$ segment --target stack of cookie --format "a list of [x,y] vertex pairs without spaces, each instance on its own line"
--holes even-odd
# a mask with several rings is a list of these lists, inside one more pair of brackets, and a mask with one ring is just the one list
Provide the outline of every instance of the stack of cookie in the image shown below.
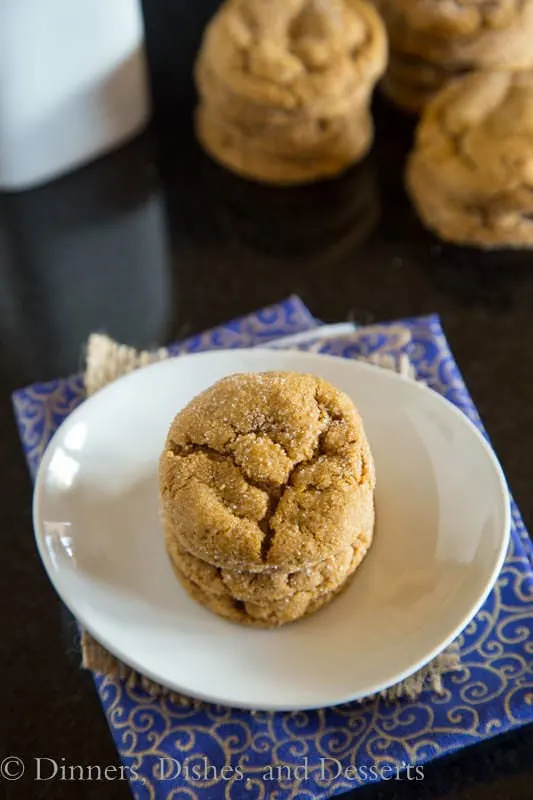
[[468,71],[483,69],[499,69],[520,70],[533,68],[533,0],[373,0],[387,26],[391,50],[389,66],[382,84],[383,91],[398,105],[411,112],[419,112],[449,79]]
[[166,548],[178,579],[193,598],[217,614],[235,622],[262,627],[280,626],[316,611],[337,595],[345,586],[365,556],[373,537],[375,476],[373,462],[361,420],[349,398],[324,381],[314,377],[291,373],[241,374],[223,379],[192,401],[172,422],[160,463],[160,483]]
[[373,127],[369,107],[371,92],[386,66],[387,48],[384,27],[374,8],[363,0],[226,0],[207,27],[196,67],[196,80],[200,101],[196,116],[196,133],[205,150],[218,162],[244,177],[273,184],[294,184],[310,182],[339,174],[365,155],[373,140]]
[[429,103],[419,124],[414,150],[409,159],[407,171],[407,185],[415,206],[424,224],[442,238],[451,242],[483,248],[527,248],[533,246],[533,72],[498,72],[475,72],[453,82]]

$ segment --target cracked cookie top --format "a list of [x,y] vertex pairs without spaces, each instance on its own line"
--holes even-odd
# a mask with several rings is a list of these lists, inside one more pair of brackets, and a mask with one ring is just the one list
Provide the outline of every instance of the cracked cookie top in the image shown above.
[[291,373],[266,372],[234,375],[220,381],[197,397],[173,420],[160,461],[160,488],[166,527],[185,550],[213,565],[253,571],[276,568],[301,569],[340,551],[373,528],[373,494],[375,479],[373,462],[360,417],[350,399],[325,381],[313,376]]
[[257,105],[288,111],[311,106],[334,108],[339,99],[356,97],[366,98],[385,67],[387,55],[386,36],[382,22],[373,7],[362,0],[226,0],[206,29],[196,73],[201,92],[213,90],[208,76],[215,74],[218,81],[235,95]]
[[411,158],[424,164],[433,176],[440,190],[449,197],[473,206],[477,203],[497,202],[500,208],[520,206],[524,211],[533,211],[533,72],[527,71],[522,73],[498,72],[478,72],[456,80],[443,90],[427,107],[417,132],[415,147]]

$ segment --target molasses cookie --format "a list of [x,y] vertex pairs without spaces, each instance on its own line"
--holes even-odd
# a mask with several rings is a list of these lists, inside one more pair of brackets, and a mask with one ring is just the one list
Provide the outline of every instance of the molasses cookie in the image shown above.
[[391,49],[390,62],[382,85],[384,93],[405,110],[419,112],[432,97],[445,86],[449,79],[467,72],[487,69],[516,71],[533,69],[533,0],[373,0],[387,26]]
[[456,80],[441,92],[427,107],[418,128],[415,146],[407,166],[407,186],[419,215],[425,225],[445,240],[485,248],[512,247],[532,247],[533,240],[533,71],[515,72],[494,71],[474,73]]
[[318,607],[318,599],[333,596],[361,563],[373,539],[375,469],[360,417],[349,398],[322,379],[307,375],[272,372],[236,375],[221,380],[200,395],[178,414],[170,429],[160,463],[160,485],[166,548],[178,578],[208,605],[233,602],[251,604],[248,615],[282,623]]
[[371,144],[373,133],[369,112],[370,95],[386,64],[387,48],[383,24],[372,6],[360,0],[226,0],[207,27],[195,70],[200,103],[195,117],[198,139],[213,159],[241,175],[264,182],[284,184],[308,182],[334,176],[362,158]]

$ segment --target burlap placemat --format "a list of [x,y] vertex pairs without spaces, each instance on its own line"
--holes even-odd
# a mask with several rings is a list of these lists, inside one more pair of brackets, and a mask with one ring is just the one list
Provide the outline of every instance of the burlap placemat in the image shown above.
[[[87,347],[84,380],[88,397],[116,379],[143,366],[168,357],[168,351],[164,348],[154,352],[139,351],[120,344],[106,336],[95,334],[90,337]],[[201,707],[203,702],[172,691],[147,678],[120,661],[110,653],[87,631],[81,631],[82,666],[89,670],[125,681],[130,686],[140,686],[153,696],[166,696],[179,705]],[[442,676],[446,673],[461,669],[461,662],[457,645],[453,644],[432,661],[413,675],[380,693],[386,699],[392,701],[404,697],[415,698],[428,689],[442,694]],[[394,370],[415,379],[414,371],[406,356],[397,360],[387,354],[366,359],[383,367]],[[321,335],[318,329],[317,338]]]

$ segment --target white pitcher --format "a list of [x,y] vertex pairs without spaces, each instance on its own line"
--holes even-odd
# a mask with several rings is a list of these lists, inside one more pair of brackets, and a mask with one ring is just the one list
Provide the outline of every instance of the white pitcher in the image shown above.
[[0,189],[14,190],[32,187],[52,179],[114,148],[139,132],[149,119],[149,108],[142,18],[139,0],[0,0]]

